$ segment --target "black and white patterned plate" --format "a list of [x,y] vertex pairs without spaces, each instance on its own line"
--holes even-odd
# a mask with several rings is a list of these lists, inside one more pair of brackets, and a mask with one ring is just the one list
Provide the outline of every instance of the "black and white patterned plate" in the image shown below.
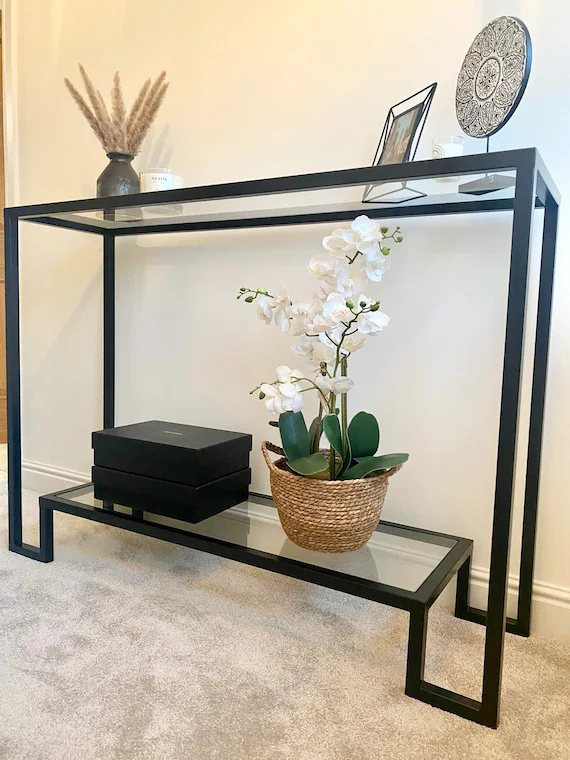
[[467,53],[458,76],[456,94],[456,113],[460,126],[467,135],[480,138],[490,136],[499,130],[511,116],[523,95],[530,73],[532,53],[530,34],[524,23],[515,17],[501,16],[491,22],[476,36]]

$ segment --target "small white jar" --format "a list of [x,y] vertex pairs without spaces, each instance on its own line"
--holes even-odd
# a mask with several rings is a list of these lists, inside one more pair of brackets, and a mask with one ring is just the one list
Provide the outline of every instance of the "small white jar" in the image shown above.
[[150,192],[166,190],[170,190],[182,187],[183,181],[181,176],[173,173],[171,169],[165,168],[151,168],[142,172],[140,176],[141,184],[141,192]]

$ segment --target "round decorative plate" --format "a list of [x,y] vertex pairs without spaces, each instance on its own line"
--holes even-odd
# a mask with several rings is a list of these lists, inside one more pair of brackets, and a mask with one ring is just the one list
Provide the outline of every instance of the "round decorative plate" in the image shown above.
[[467,53],[458,76],[456,94],[456,114],[461,127],[468,136],[483,138],[495,133],[506,123],[520,102],[530,74],[532,51],[530,35],[524,23],[515,17],[501,16],[491,22],[476,36]]

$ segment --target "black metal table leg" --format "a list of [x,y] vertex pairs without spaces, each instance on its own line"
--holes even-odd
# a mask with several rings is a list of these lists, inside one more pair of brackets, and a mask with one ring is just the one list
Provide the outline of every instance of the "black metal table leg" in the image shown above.
[[518,610],[516,626],[509,629],[514,633],[525,636],[530,635],[532,590],[534,565],[541,457],[547,369],[548,363],[550,326],[551,319],[558,212],[558,206],[551,194],[546,192],[539,287],[531,402],[525,492],[521,559],[520,564]]
[[49,562],[53,560],[53,514],[48,510],[40,510],[40,546],[36,547],[23,542],[21,455],[21,417],[20,404],[21,388],[20,365],[19,272],[19,254],[18,219],[5,212],[5,279],[6,301],[6,357],[7,391],[8,477],[9,550],[40,562]]
[[[469,564],[465,565],[459,573],[456,610],[460,617],[486,624],[486,631],[482,698],[481,703],[461,703],[462,715],[488,726],[497,727],[499,718],[504,640],[507,623],[506,613],[512,509],[524,338],[524,326],[533,212],[537,178],[535,160],[524,160],[517,168],[511,247],[511,255],[498,447],[487,613],[469,607]],[[458,695],[422,682],[417,696],[450,711],[458,712],[457,701]],[[421,629],[427,625],[427,617],[420,621],[418,613],[412,613],[410,635],[418,643]],[[525,518],[527,525],[536,519],[536,504],[527,503]],[[419,677],[416,667],[415,681],[411,675],[412,690],[418,691],[414,684]],[[535,413],[535,436],[538,429]],[[530,595],[523,602],[530,602]],[[518,624],[512,620],[513,628]]]
[[488,722],[488,716],[482,711],[482,703],[453,691],[439,687],[424,680],[424,675],[429,608],[425,606],[420,606],[410,613],[410,619],[405,693],[409,696],[451,713],[472,721],[491,727],[496,727],[496,722]]
[[469,613],[471,608],[469,607],[471,555],[466,562],[462,565],[457,574],[457,583],[455,605],[455,616],[462,619],[470,620]]
[[[522,544],[520,564],[517,618],[506,617],[506,630],[511,633],[527,637],[530,633],[533,575],[534,565],[542,440],[551,315],[558,214],[558,204],[546,187],[539,172],[535,180],[542,185],[543,203],[545,209],[542,242],[537,318],[535,334],[534,358],[524,503]],[[488,615],[487,611],[471,607],[468,598],[469,582],[457,584],[456,616],[484,625],[487,624]],[[518,241],[524,246],[530,245],[530,228],[527,234],[523,229],[518,236]],[[515,217],[513,221],[513,255],[515,242],[516,208],[515,203]]]
[[[7,386],[8,470],[9,534],[9,547],[11,551],[41,562],[53,562],[53,512],[42,507],[39,511],[39,547],[23,543],[21,456],[21,404],[19,302],[19,254],[18,217],[5,213],[6,346]],[[115,239],[113,235],[104,235],[103,276],[103,405],[104,427],[114,426],[115,354]]]
[[114,427],[115,411],[115,239],[114,235],[106,233],[103,240],[103,425],[105,429]]
[[5,269],[6,337],[7,400],[8,467],[9,527],[9,542],[10,550],[15,551],[22,547],[22,506],[21,483],[21,426],[20,403],[20,349],[19,326],[19,279],[18,256],[18,220],[11,217],[5,212]]
[[[498,696],[500,692],[500,671],[491,675],[497,676],[490,683],[496,689],[488,693],[485,699],[485,692],[482,700],[476,700],[454,691],[436,685],[425,680],[424,675],[426,654],[429,605],[419,605],[410,612],[410,618],[405,692],[409,696],[441,709],[485,726],[494,728],[498,726],[499,713],[498,706]],[[456,615],[463,618],[465,611],[464,605],[469,593],[469,575],[471,556],[469,556],[457,571]],[[483,679],[484,684],[491,666],[486,652]],[[486,642],[490,641],[487,634]]]

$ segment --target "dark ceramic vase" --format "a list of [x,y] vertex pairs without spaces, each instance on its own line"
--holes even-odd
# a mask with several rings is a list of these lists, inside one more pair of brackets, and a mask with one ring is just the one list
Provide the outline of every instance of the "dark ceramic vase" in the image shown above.
[[129,154],[115,152],[111,152],[107,154],[110,161],[108,165],[99,177],[97,181],[97,197],[105,197],[132,194],[140,192],[140,178],[131,165],[134,156]]

